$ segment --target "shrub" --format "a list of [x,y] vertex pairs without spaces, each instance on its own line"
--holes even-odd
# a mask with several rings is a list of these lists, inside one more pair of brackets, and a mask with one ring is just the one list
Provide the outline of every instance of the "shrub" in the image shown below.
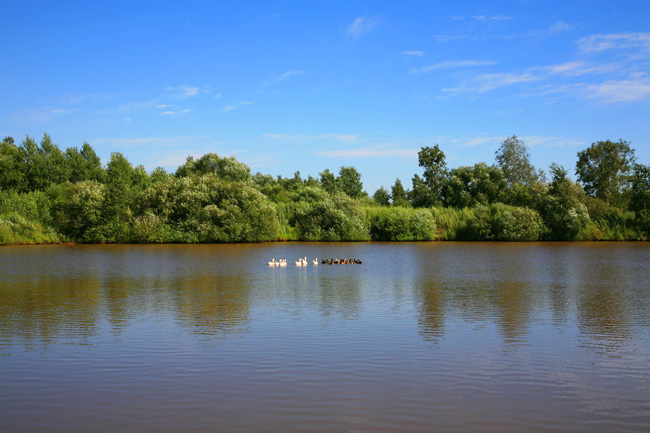
[[393,207],[389,208],[367,208],[371,239],[379,241],[418,241],[433,240],[435,236],[435,223],[430,211],[423,209],[410,209],[398,207]]
[[530,241],[539,240],[544,232],[544,226],[538,213],[534,210],[527,208],[511,206],[500,203],[495,203],[488,207],[484,206],[480,206],[476,208],[474,215],[468,222],[468,237],[473,240],[518,241]]
[[341,193],[336,193],[332,195],[328,195],[324,200],[307,204],[295,210],[295,223],[300,239],[311,241],[360,241],[369,239],[368,231],[363,220],[361,211],[357,202]]

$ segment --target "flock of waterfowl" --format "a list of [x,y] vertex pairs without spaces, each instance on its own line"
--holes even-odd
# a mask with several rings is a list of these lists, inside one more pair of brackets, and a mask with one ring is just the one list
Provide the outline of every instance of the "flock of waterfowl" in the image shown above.
[[[361,260],[355,259],[335,259],[333,258],[329,260],[323,259],[321,263],[330,265],[337,264],[362,264]],[[273,257],[272,261],[268,261],[268,266],[273,267],[283,267],[287,266],[287,259],[280,259],[277,261]],[[294,261],[296,266],[308,266],[307,257],[297,259],[299,260]],[[317,258],[312,260],[312,265],[317,266],[319,263]]]

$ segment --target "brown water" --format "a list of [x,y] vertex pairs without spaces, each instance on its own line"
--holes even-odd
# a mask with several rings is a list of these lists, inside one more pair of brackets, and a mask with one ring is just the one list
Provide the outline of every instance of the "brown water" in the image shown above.
[[[579,432],[650,431],[650,246],[645,243],[547,243],[503,244],[475,243],[333,244],[294,243],[253,245],[79,246],[0,247],[0,431],[5,432],[432,432]],[[364,264],[297,268],[292,261],[301,257],[362,259]],[[273,257],[290,259],[287,268],[269,268],[265,263]]]

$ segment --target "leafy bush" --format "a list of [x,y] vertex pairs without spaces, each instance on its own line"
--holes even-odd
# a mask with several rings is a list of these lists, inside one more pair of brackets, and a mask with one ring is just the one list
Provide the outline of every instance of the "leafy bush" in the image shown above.
[[392,207],[390,208],[368,208],[367,210],[370,229],[370,234],[373,240],[382,241],[418,241],[433,240],[435,236],[436,226],[430,211],[425,209],[410,209],[398,207]]
[[[155,184],[143,192],[139,200],[141,216],[139,220],[137,240],[141,241],[152,236],[156,239],[164,233],[167,241],[182,242],[254,242],[276,240],[278,225],[275,209],[261,193],[246,183],[224,181],[214,174],[208,174],[202,176],[190,175]],[[146,216],[148,212],[159,220]],[[163,225],[169,225],[168,229],[163,229]]]
[[356,201],[341,193],[336,193],[332,195],[327,195],[323,201],[308,203],[295,211],[295,223],[300,239],[311,241],[356,241],[369,240],[369,233],[364,223],[361,211]]
[[51,204],[49,197],[44,192],[38,191],[20,194],[14,191],[0,192],[0,244],[47,243],[60,242],[65,239],[57,233],[52,226],[52,219],[50,210]]
[[465,240],[468,238],[467,231],[468,223],[474,214],[474,208],[464,208],[460,209],[456,208],[434,207],[430,209],[434,220],[438,226],[437,239],[450,241],[455,240]]
[[500,203],[495,203],[488,207],[484,206],[480,206],[475,209],[474,216],[468,221],[468,237],[473,240],[518,241],[530,241],[539,240],[543,234],[545,229],[540,216],[535,210],[520,207],[510,206]]

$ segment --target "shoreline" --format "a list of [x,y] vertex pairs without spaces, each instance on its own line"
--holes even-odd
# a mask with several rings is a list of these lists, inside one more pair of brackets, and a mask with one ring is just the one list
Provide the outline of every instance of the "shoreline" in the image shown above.
[[648,242],[648,240],[613,240],[609,239],[595,240],[578,240],[568,241],[546,240],[520,241],[477,240],[450,240],[438,239],[436,240],[414,241],[377,241],[373,240],[351,241],[319,241],[297,240],[285,240],[254,242],[202,242],[192,243],[172,242],[150,243],[113,243],[107,242],[93,243],[71,242],[52,242],[54,243],[43,242],[0,244],[0,248],[4,247],[27,246],[55,246],[94,245],[188,245],[234,245],[251,244],[296,243],[388,243],[392,244],[405,243],[494,243],[503,244],[526,243],[619,243],[627,242],[634,243],[641,243]]

